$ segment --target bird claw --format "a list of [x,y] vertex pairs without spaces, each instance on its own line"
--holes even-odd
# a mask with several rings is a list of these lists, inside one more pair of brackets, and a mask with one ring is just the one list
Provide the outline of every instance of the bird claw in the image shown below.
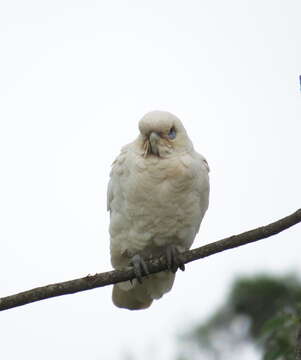
[[167,268],[175,274],[179,267],[182,271],[185,271],[185,265],[182,259],[181,253],[180,253],[174,245],[171,245],[166,248],[166,250]]
[[137,280],[141,285],[142,283],[142,277],[145,276],[149,275],[149,271],[147,266],[144,260],[140,255],[137,254],[133,256],[130,262],[134,269],[135,276]]

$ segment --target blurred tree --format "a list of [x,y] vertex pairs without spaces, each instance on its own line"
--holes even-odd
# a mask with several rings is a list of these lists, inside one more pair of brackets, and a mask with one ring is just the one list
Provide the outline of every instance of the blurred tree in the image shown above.
[[223,306],[214,313],[207,321],[181,336],[182,347],[177,360],[210,359],[214,360],[225,359],[233,359],[235,352],[239,353],[248,346],[256,347],[261,354],[261,360],[292,360],[299,359],[296,354],[296,336],[300,327],[301,311],[300,307],[301,301],[301,283],[295,276],[278,277],[265,275],[258,275],[253,277],[244,277],[235,281],[228,297]]

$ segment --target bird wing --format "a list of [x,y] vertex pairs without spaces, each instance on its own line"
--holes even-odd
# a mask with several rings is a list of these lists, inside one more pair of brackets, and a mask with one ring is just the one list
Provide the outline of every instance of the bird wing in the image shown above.
[[124,173],[124,164],[127,152],[130,146],[130,144],[123,147],[119,155],[114,161],[112,164],[112,166],[110,174],[110,178],[107,189],[107,211],[111,212],[112,208],[111,205],[114,198],[114,196],[115,190],[121,175]]

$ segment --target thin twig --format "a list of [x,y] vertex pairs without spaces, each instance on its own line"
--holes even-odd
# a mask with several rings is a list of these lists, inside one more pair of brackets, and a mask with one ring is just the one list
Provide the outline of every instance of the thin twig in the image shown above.
[[[16,307],[49,298],[78,292],[113,284],[124,281],[130,280],[135,277],[133,269],[131,269],[124,271],[113,271],[92,275],[77,279],[48,285],[36,288],[6,297],[0,298],[0,311]],[[261,227],[236,235],[226,238],[184,253],[182,255],[183,262],[188,263],[220,252],[260,240],[274,235],[300,222],[301,222],[301,208],[290,215],[268,225]],[[162,257],[147,263],[148,267],[150,273],[156,273],[167,269],[166,259]]]

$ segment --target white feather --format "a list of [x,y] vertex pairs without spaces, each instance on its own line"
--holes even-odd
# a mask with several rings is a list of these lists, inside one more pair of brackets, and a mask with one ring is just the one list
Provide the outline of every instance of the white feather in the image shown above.
[[[209,190],[208,165],[205,159],[195,151],[179,119],[169,113],[163,112],[153,112],[147,114],[139,123],[141,133],[135,141],[123,148],[121,153],[113,164],[110,181],[108,187],[108,208],[110,212],[111,259],[113,267],[117,269],[122,269],[129,265],[130,258],[137,254],[146,257],[160,255],[167,246],[173,244],[181,253],[190,248],[199,229],[203,217],[208,207]],[[137,281],[118,284],[113,292],[113,301],[117,306],[132,309],[136,309],[148,307],[154,299],[158,298],[171,289],[175,275],[167,271],[147,277],[141,286]],[[170,129],[171,125],[176,127],[177,137],[171,142],[162,136],[162,140],[158,144],[158,155],[151,154],[145,155],[145,140],[150,130],[163,134]]]

